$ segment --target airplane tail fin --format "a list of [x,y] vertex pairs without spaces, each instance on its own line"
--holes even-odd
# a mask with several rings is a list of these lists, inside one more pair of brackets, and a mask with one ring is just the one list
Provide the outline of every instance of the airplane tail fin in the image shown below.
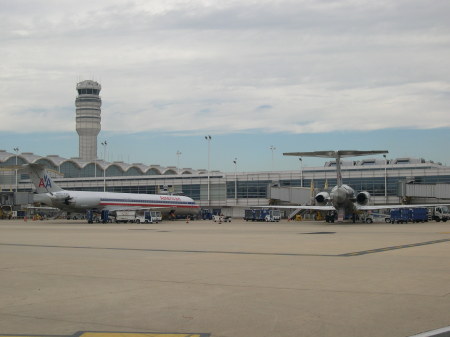
[[55,192],[62,191],[63,189],[56,185],[51,178],[46,169],[43,165],[37,164],[25,164],[22,170],[30,174],[30,178],[35,186],[37,193],[48,193],[52,194]]
[[337,185],[340,186],[342,185],[341,162],[341,157],[347,157],[362,156],[376,154],[385,154],[389,152],[386,150],[359,151],[357,150],[340,150],[338,151],[323,151],[303,152],[299,152],[283,153],[283,155],[290,156],[311,157],[334,158],[336,161]]

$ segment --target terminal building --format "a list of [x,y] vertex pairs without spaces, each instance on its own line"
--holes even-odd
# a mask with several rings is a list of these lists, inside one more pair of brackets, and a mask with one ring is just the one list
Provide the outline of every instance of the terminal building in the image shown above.
[[[246,208],[259,205],[280,204],[312,204],[314,195],[321,191],[331,189],[336,183],[335,162],[331,161],[320,167],[306,167],[300,170],[257,172],[238,172],[226,173],[217,171],[195,170],[188,168],[179,170],[175,167],[148,166],[140,163],[129,164],[121,162],[85,161],[77,158],[67,159],[54,155],[42,157],[31,153],[15,154],[0,149],[0,188],[2,192],[0,201],[1,205],[31,204],[29,193],[34,189],[28,176],[15,171],[24,163],[38,163],[47,167],[55,182],[64,189],[73,190],[122,192],[129,193],[181,193],[194,199],[201,207],[221,208],[225,215],[241,216]],[[371,195],[371,204],[427,203],[448,202],[450,198],[450,167],[422,159],[408,158],[389,159],[367,159],[359,161],[344,161],[342,168],[343,181],[358,191],[368,191]]]
[[[31,193],[34,189],[28,176],[17,171],[23,164],[32,163],[42,164],[48,169],[54,180],[60,187],[70,190],[101,191],[154,194],[165,193],[181,193],[194,199],[202,208],[221,208],[225,215],[242,216],[245,209],[253,206],[275,204],[313,204],[315,194],[324,190],[330,190],[336,183],[336,163],[330,160],[320,167],[303,167],[289,171],[235,172],[228,173],[201,169],[166,167],[158,165],[146,165],[142,163],[108,162],[97,157],[97,136],[101,128],[101,111],[100,84],[94,81],[84,81],[77,84],[76,111],[76,129],[79,135],[79,158],[64,158],[57,155],[41,156],[27,152],[0,150],[0,207],[23,208],[33,204]],[[354,161],[344,160],[341,164],[343,181],[358,191],[366,191],[371,194],[371,204],[427,203],[441,203],[450,201],[450,167],[424,159],[410,158],[379,158]]]

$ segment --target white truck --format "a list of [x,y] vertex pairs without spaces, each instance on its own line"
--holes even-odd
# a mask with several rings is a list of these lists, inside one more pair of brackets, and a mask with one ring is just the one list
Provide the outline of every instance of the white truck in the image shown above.
[[116,217],[115,222],[117,223],[121,222],[128,223],[126,222],[135,223],[157,223],[162,220],[162,216],[160,211],[152,211],[149,209],[139,209],[135,210],[120,210],[116,211]]
[[152,220],[152,222],[158,223],[162,221],[162,213],[159,211],[150,211],[151,216]]
[[220,222],[218,223],[225,222],[231,222],[231,218],[230,216],[218,215],[213,215],[212,220],[215,222]]
[[281,219],[281,214],[279,210],[269,210],[265,217],[265,221],[268,222],[279,222]]
[[434,221],[438,222],[442,221],[445,222],[450,219],[450,214],[449,210],[447,206],[435,206],[429,208],[429,220],[436,220]]
[[137,210],[136,212],[135,219],[134,223],[153,223],[152,214],[151,216],[151,211],[145,210]]
[[115,222],[118,223],[122,222],[124,223],[131,222],[135,222],[136,220],[136,210],[118,210],[117,212],[116,210],[116,215]]

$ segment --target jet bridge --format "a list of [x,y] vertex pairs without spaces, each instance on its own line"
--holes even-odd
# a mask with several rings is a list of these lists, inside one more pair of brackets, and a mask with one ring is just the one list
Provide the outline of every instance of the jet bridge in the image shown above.
[[275,200],[279,200],[283,203],[289,203],[295,205],[304,205],[310,203],[314,197],[311,193],[310,188],[300,187],[275,187],[271,186],[269,189],[269,198]]
[[399,183],[399,196],[403,197],[426,198],[433,198],[443,200],[450,200],[450,184],[445,183],[429,184],[414,184],[403,181]]

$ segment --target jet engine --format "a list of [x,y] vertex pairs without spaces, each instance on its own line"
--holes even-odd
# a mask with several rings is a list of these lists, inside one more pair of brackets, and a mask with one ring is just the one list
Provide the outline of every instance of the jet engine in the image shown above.
[[360,205],[367,205],[370,199],[370,194],[368,192],[364,191],[363,192],[359,192],[356,197],[356,202]]
[[66,205],[70,205],[72,202],[73,197],[71,197],[69,193],[63,192],[58,192],[53,195],[53,196],[57,203],[62,203]]
[[316,203],[322,206],[327,204],[330,199],[330,196],[328,192],[319,192],[315,197]]

